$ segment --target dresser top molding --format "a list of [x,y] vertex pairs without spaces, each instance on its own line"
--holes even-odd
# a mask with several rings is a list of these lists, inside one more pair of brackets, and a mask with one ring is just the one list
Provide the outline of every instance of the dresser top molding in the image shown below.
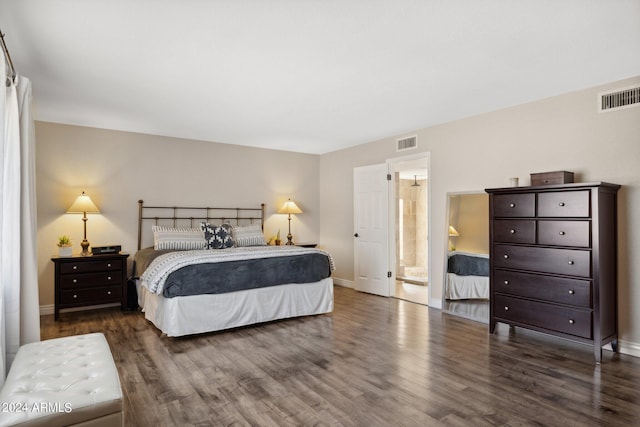
[[496,188],[489,188],[484,190],[488,193],[510,193],[540,191],[549,191],[561,189],[571,189],[590,188],[599,187],[603,189],[607,189],[615,193],[621,186],[621,185],[604,182],[592,182],[590,183],[580,183],[558,184],[554,184],[534,186],[508,187]]

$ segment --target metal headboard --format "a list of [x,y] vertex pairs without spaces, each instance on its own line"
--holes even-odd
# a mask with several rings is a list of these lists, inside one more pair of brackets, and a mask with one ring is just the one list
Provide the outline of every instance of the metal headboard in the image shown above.
[[259,208],[234,208],[212,207],[189,207],[167,206],[144,206],[142,199],[137,202],[139,207],[138,224],[138,250],[140,250],[142,245],[142,232],[144,220],[152,221],[157,225],[161,225],[161,221],[166,225],[176,227],[181,226],[193,228],[203,221],[209,222],[213,220],[218,220],[222,223],[235,221],[235,225],[249,224],[260,221],[261,226],[264,230],[265,214],[265,204],[262,202]]

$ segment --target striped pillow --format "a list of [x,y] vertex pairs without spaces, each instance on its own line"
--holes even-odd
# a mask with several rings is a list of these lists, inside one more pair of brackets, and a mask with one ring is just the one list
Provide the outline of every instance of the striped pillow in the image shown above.
[[237,247],[258,246],[266,246],[266,241],[261,227],[258,223],[246,226],[234,226],[232,230],[234,240]]
[[170,227],[154,225],[152,229],[154,237],[154,249],[159,250],[165,249],[180,250],[204,249],[205,245],[204,232],[198,228],[188,228]]

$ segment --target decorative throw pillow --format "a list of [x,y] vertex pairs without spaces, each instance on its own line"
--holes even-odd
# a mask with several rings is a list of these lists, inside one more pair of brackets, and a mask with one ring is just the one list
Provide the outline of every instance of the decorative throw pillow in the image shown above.
[[232,234],[232,228],[230,224],[224,224],[217,226],[202,222],[200,226],[204,234],[206,245],[206,249],[220,249],[229,248],[234,246],[234,240]]
[[167,227],[165,226],[153,225],[152,230],[154,237],[154,249],[159,250],[165,249],[182,250],[204,249],[205,245],[204,234],[200,229],[194,228]]
[[253,224],[246,226],[236,226],[232,228],[233,233],[233,237],[235,241],[236,246],[240,247],[253,246],[264,246],[267,244],[260,224]]

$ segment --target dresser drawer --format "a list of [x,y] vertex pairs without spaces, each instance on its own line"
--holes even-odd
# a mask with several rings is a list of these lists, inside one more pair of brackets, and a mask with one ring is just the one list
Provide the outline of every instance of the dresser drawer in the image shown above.
[[121,271],[107,272],[88,273],[80,274],[74,274],[62,275],[60,278],[60,288],[73,288],[90,287],[110,285],[118,285],[122,284],[122,278]]
[[591,308],[591,281],[524,273],[495,269],[493,279],[493,292],[536,299],[587,308]]
[[535,216],[535,194],[531,193],[532,194],[509,194],[495,195],[493,198],[493,213],[494,217],[531,217]]
[[590,191],[567,191],[565,192],[547,192],[538,194],[538,217],[590,217]]
[[537,272],[550,273],[584,277],[591,277],[591,251],[581,250],[514,246],[499,244],[493,245],[494,266],[512,269],[519,269]]
[[60,292],[60,300],[61,304],[70,305],[78,304],[76,305],[100,304],[114,302],[120,302],[122,295],[122,286],[110,286],[108,287],[101,287],[73,290],[65,290]]
[[493,223],[493,233],[494,241],[509,243],[523,243],[534,244],[535,242],[536,222],[532,220],[495,220]]
[[120,270],[122,269],[122,262],[119,260],[115,260],[102,260],[61,263],[60,266],[60,273],[65,274],[89,272],[99,271]]
[[493,302],[494,316],[503,320],[521,323],[539,328],[543,328],[588,339],[592,339],[592,314],[591,310],[585,310],[581,309],[511,297],[500,295],[496,295]]
[[538,243],[542,245],[564,246],[587,247],[591,247],[591,225],[589,221],[538,221]]

